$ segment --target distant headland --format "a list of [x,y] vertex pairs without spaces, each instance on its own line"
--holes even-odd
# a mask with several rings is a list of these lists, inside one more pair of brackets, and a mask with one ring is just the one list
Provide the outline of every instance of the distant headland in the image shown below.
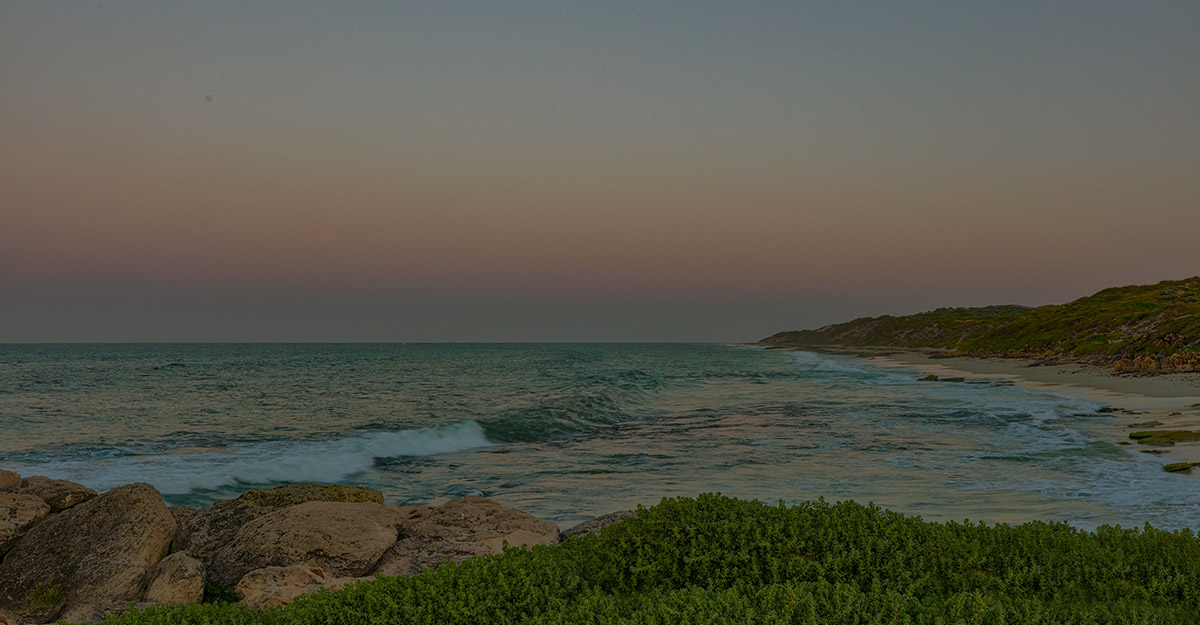
[[1181,280],[1110,288],[1066,304],[1033,307],[1004,305],[969,308],[943,308],[906,316],[865,317],[812,330],[784,331],[762,339],[758,344],[771,348],[805,347],[826,348],[886,347],[937,350],[934,357],[1024,358],[1047,364],[1070,362],[1105,367],[1118,374],[1152,374],[1200,372],[1200,276]]

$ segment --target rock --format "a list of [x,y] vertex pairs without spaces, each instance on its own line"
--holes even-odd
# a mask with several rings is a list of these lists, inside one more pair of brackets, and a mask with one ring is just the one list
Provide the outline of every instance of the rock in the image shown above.
[[1200,467],[1200,462],[1181,462],[1164,465],[1163,470],[1167,472],[1180,473],[1190,473],[1194,467]]
[[964,383],[966,378],[960,377],[949,377],[947,378],[941,378],[940,381],[953,383]]
[[362,487],[334,484],[323,484],[311,482],[300,482],[269,489],[256,489],[248,490],[238,497],[237,501],[241,501],[262,507],[285,507],[313,501],[357,503],[372,502],[383,504],[384,500],[382,493],[376,490]]
[[557,544],[559,540],[558,527],[554,523],[538,519],[520,510],[502,508],[499,504],[491,500],[474,497],[465,497],[449,501],[439,507],[409,508],[409,519],[402,528],[403,538],[387,551],[374,573],[384,575],[414,574],[422,570],[436,568],[448,557],[455,562],[476,556],[501,553],[505,542],[514,547]]
[[191,557],[185,552],[177,552],[166,557],[159,562],[150,577],[151,580],[143,601],[150,603],[186,603],[202,601],[204,592],[204,566],[201,561]]
[[562,532],[560,538],[564,539],[569,536],[573,536],[587,534],[599,535],[602,528],[617,522],[624,518],[637,515],[635,510],[623,510],[603,515],[602,515],[574,526]]
[[172,548],[176,551],[187,551],[191,556],[206,562],[220,549],[230,542],[242,526],[251,521],[275,511],[276,508],[260,507],[231,500],[217,502],[188,516],[187,512],[172,513],[185,518],[180,525],[172,543]]
[[96,601],[69,607],[63,611],[59,618],[59,622],[79,623],[100,622],[111,616],[117,616],[124,612],[132,605],[138,607],[136,603],[123,600],[110,600],[100,599]]
[[20,618],[34,622],[49,622],[60,616],[72,620],[94,620],[93,615],[109,610],[113,603],[125,604],[137,600],[151,569],[166,553],[176,526],[158,491],[148,484],[133,484],[116,488],[43,521],[30,529],[17,541],[0,565],[0,608],[12,611]]
[[23,494],[0,493],[0,558],[10,549],[21,534],[49,514],[50,506],[38,496]]
[[192,556],[207,562],[220,549],[230,542],[238,530],[247,523],[282,508],[312,501],[345,502],[353,503],[366,502],[383,503],[383,496],[379,491],[362,487],[301,482],[268,489],[254,489],[246,491],[236,499],[219,501],[192,514],[182,511],[176,513],[178,518],[187,516],[180,524],[180,530],[172,546],[177,551],[188,551]]
[[8,484],[19,481],[21,478],[18,473],[11,471],[0,469],[0,488]]
[[97,496],[95,491],[79,484],[63,480],[55,480],[40,475],[27,478],[23,478],[0,487],[0,492],[35,495],[44,500],[50,507],[50,512],[60,512]]
[[240,580],[235,589],[235,594],[245,605],[257,609],[286,605],[299,596],[323,589],[329,591],[339,590],[351,583],[365,578],[344,577],[340,578],[327,578],[323,569],[310,563],[283,567],[271,566],[249,572]]
[[176,506],[168,508],[169,511],[175,519],[178,526],[181,527],[199,511],[198,509],[185,506]]
[[1156,427],[1164,424],[1163,422],[1155,420],[1133,423],[1132,423],[1125,427],[1130,428],[1143,428]]
[[1136,441],[1140,444],[1158,446],[1172,446],[1178,442],[1183,442],[1200,441],[1200,432],[1184,430],[1150,430],[1129,433],[1128,437]]
[[232,541],[214,554],[208,566],[208,580],[219,587],[231,589],[250,571],[267,567],[311,564],[336,577],[359,577],[373,572],[380,558],[396,541],[404,509],[373,503],[309,502],[276,510],[246,524],[238,530]]
[[918,381],[938,381],[939,379],[937,375],[936,375],[931,374],[924,377],[918,379]]

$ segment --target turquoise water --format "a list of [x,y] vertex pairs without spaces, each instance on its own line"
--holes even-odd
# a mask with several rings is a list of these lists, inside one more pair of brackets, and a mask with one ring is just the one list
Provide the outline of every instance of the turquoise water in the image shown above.
[[1000,380],[957,384],[916,382],[916,371],[879,367],[854,357],[702,344],[479,344],[147,345],[0,345],[0,467],[81,482],[99,490],[134,481],[151,482],[174,504],[200,505],[257,486],[307,480],[358,484],[380,489],[391,504],[425,503],[466,494],[484,495],[566,525],[583,518],[672,496],[712,491],[762,500],[855,499],[938,520],[1066,520],[1086,529],[1104,523],[1200,528],[1200,480],[1163,473],[1162,461],[1117,445],[1122,427],[1091,402],[1012,386]]

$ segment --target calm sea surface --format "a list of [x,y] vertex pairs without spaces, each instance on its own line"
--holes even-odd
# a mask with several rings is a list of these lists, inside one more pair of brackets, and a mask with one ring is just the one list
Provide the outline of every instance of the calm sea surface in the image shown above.
[[878,367],[858,358],[707,344],[313,344],[0,345],[0,468],[79,481],[99,490],[139,480],[154,484],[172,504],[200,505],[252,487],[307,480],[358,484],[382,490],[389,503],[424,503],[467,494],[483,495],[566,525],[608,511],[709,491],[762,500],[854,499],[937,520],[1064,520],[1085,528],[1113,524],[1200,528],[1200,480],[1161,472],[1162,461],[1117,445],[1122,427],[1093,403],[989,380],[958,384],[916,382],[916,371]]

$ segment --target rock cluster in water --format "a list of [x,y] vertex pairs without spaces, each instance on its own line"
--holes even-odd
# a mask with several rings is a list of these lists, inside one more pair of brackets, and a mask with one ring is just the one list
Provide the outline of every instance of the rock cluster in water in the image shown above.
[[[0,469],[0,624],[96,621],[134,606],[202,601],[206,596],[236,599],[254,607],[284,605],[299,595],[321,589],[335,590],[355,581],[381,575],[413,574],[449,561],[502,552],[503,546],[555,545],[560,539],[558,525],[480,497],[462,497],[437,506],[388,506],[379,491],[351,486],[302,483],[246,492],[236,499],[217,502],[205,508],[167,507],[158,491],[148,484],[129,484],[99,494],[76,483],[42,477],[23,477]],[[621,518],[616,513],[590,523],[596,527]]]

